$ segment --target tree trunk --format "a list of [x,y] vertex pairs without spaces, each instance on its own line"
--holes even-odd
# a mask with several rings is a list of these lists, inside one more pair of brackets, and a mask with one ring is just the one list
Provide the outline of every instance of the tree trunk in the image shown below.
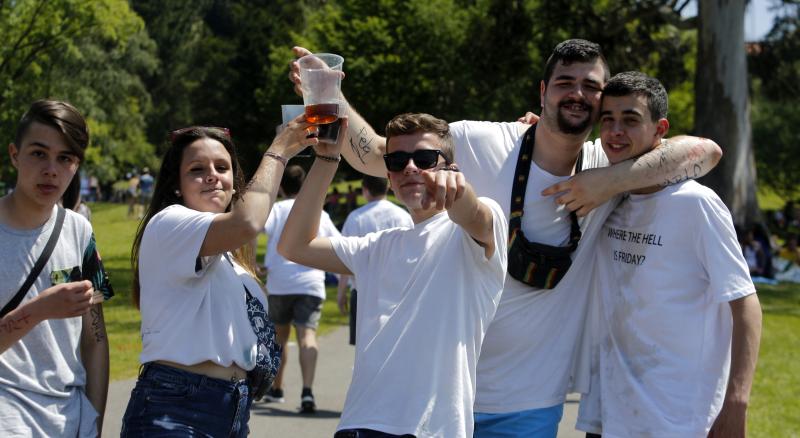
[[744,26],[745,0],[699,0],[698,25],[698,53],[696,77],[695,135],[709,138],[717,142],[723,150],[723,157],[718,166],[700,181],[715,191],[729,208],[735,224],[748,227],[761,219],[756,193],[756,175],[750,125],[746,56],[744,41]]

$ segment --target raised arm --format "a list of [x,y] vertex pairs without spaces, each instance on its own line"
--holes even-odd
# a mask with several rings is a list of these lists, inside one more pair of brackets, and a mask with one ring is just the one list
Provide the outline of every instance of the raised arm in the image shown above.
[[733,325],[731,348],[731,365],[728,383],[722,408],[708,436],[719,437],[746,437],[746,414],[759,350],[762,322],[762,315],[759,301],[756,294],[752,294],[745,297],[735,300],[730,303]]
[[231,251],[251,242],[262,231],[276,197],[286,162],[306,146],[317,144],[317,138],[307,138],[305,129],[310,126],[301,115],[290,123],[275,139],[263,156],[258,168],[241,197],[233,203],[229,212],[216,215],[210,226],[200,250],[200,256],[207,256]]
[[[277,247],[279,254],[293,262],[329,272],[353,275],[336,254],[328,237],[317,236],[319,228],[320,217],[328,188],[338,167],[339,156],[344,139],[340,138],[339,144],[335,145],[321,143],[316,146],[317,156],[295,200],[285,225]],[[347,127],[347,119],[342,119],[343,127]]]
[[689,136],[679,136],[669,139],[664,139],[658,147],[636,158],[629,159],[608,167],[583,171],[567,180],[549,187],[542,192],[543,197],[565,192],[556,199],[557,203],[566,205],[569,210],[574,211],[580,216],[584,216],[617,194],[647,187],[673,185],[689,179],[695,179],[703,176],[716,166],[722,155],[720,147],[714,142],[708,139]]
[[[384,178],[387,173],[382,157],[385,152],[386,140],[381,136],[348,104],[347,109],[347,115],[349,122],[349,128],[344,131],[347,132],[346,143],[342,148],[341,153],[352,167],[362,173]],[[290,65],[289,78],[294,85],[294,90],[298,95],[302,95],[300,84],[299,66],[295,60]],[[293,52],[298,58],[312,53],[306,49],[301,47],[294,47]]]

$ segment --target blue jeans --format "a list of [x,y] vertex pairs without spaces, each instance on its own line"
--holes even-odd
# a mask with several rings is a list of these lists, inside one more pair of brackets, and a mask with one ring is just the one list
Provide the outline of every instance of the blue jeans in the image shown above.
[[155,363],[148,363],[143,366],[123,418],[121,437],[159,437],[192,436],[217,437],[246,437],[249,431],[248,425],[251,400],[248,387],[245,381],[225,381]]
[[558,425],[563,415],[563,403],[552,407],[500,414],[474,413],[475,425],[474,438],[511,438],[522,437],[553,438],[557,437]]

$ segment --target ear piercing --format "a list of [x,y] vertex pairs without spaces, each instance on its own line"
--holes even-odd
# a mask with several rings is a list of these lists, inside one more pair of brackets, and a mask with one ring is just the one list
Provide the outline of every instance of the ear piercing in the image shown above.
[[174,192],[174,194],[178,197],[180,197],[181,196],[180,191],[176,189]]

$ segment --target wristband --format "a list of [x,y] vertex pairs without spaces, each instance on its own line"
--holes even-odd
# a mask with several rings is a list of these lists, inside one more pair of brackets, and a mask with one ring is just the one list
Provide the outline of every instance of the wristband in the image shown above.
[[334,163],[338,163],[341,159],[341,155],[332,156],[317,154],[315,154],[316,158],[318,158],[324,161]]
[[277,160],[278,161],[283,164],[284,167],[286,167],[288,163],[288,159],[278,154],[269,151],[265,151],[263,155],[267,157],[270,157]]

